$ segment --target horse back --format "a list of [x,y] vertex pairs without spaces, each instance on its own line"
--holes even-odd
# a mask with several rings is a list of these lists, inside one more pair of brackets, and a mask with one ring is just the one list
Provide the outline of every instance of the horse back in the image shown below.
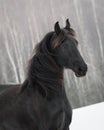
[[14,103],[20,92],[20,86],[18,85],[14,86],[13,86],[5,89],[0,92],[0,114],[2,112],[6,109],[8,109],[8,107],[9,107]]

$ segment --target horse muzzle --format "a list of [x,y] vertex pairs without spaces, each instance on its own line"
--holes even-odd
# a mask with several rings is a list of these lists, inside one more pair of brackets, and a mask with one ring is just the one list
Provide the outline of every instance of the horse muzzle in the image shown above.
[[87,66],[87,64],[83,64],[85,65],[75,65],[74,67],[74,71],[76,76],[79,77],[85,76],[88,69]]

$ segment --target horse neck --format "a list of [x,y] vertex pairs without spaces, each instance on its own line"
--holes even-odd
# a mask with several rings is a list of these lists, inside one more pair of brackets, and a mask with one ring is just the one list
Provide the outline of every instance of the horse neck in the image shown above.
[[62,89],[63,85],[63,68],[61,68],[55,63],[54,58],[54,57],[48,55],[40,54],[39,55],[35,55],[32,60],[31,63],[29,73],[29,78],[30,82],[34,85],[32,86],[40,86],[45,89],[47,88],[49,89],[58,91]]

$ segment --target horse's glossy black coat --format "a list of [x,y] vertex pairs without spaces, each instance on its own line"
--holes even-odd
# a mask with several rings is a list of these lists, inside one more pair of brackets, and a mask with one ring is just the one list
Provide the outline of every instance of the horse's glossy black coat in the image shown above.
[[[36,48],[36,53],[32,58],[30,62],[28,74],[27,78],[24,82],[20,87],[11,87],[11,88],[4,91],[0,94],[0,130],[68,130],[72,119],[72,109],[68,100],[66,96],[63,80],[63,73],[64,67],[69,68],[73,70],[77,76],[84,76],[87,70],[87,67],[79,53],[77,49],[76,43],[76,39],[74,37],[74,32],[70,27],[68,20],[67,19],[65,29],[60,29],[59,25],[57,22],[55,25],[55,32],[52,32],[46,35],[45,37]],[[72,48],[71,52],[65,52],[71,49]],[[71,54],[74,52],[76,54]]]

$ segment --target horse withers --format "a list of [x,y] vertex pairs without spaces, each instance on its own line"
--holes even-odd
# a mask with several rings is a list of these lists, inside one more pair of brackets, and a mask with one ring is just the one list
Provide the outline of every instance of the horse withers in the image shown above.
[[36,46],[36,50],[35,53],[31,59],[29,63],[29,67],[27,77],[23,84],[19,87],[12,87],[0,93],[0,130],[68,130],[72,119],[72,109],[66,95],[63,78],[64,68],[68,68],[72,70],[75,74],[78,77],[85,76],[87,71],[87,66],[80,54],[77,47],[78,46],[78,42],[75,35],[75,32],[70,26],[69,20],[67,18],[65,28],[61,29],[58,22],[56,22],[54,27],[54,31],[47,34],[40,43]]

